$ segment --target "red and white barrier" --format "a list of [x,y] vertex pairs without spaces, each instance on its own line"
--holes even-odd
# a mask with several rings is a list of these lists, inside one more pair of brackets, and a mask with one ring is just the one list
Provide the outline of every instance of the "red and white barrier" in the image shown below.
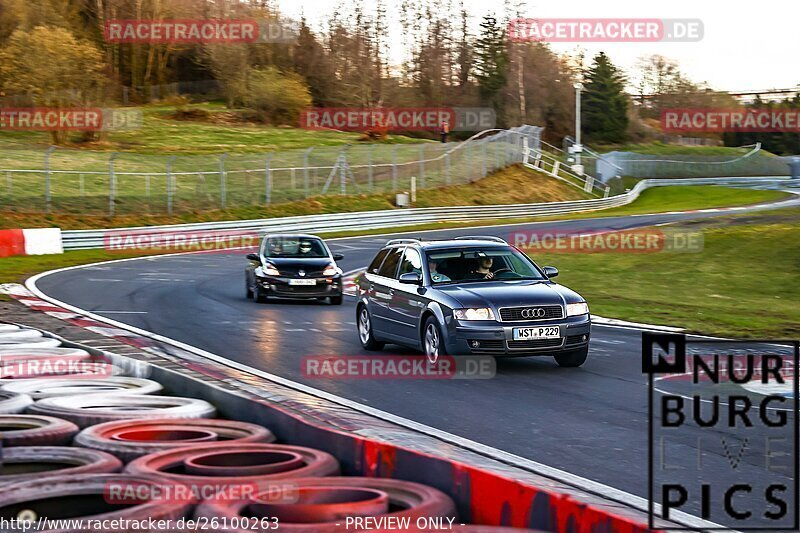
[[63,253],[63,248],[61,228],[38,228],[36,229],[12,229],[0,230],[0,257],[6,257],[20,255],[32,255],[59,254]]

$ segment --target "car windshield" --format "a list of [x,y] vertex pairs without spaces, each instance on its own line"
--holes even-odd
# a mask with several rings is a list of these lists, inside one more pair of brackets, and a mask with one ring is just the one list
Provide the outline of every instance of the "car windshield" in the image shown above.
[[323,258],[328,256],[328,252],[324,244],[321,239],[301,237],[268,237],[264,245],[264,256],[274,258]]
[[427,262],[431,280],[435,284],[459,282],[476,282],[496,280],[516,280],[520,279],[545,280],[545,276],[519,251],[511,247],[503,247],[479,248],[472,247],[468,248],[457,248],[432,251],[427,253]]

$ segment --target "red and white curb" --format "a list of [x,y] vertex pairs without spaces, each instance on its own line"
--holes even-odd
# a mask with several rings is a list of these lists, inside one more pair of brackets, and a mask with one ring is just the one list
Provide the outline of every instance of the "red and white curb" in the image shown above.
[[57,254],[63,253],[63,249],[62,236],[60,228],[39,228],[35,229],[6,229],[0,230],[0,257],[6,257],[22,255],[34,255]]

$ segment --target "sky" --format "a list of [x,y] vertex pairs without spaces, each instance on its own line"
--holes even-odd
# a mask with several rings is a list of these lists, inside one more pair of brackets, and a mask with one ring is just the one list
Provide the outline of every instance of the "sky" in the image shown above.
[[[550,43],[551,48],[558,53],[573,53],[581,46],[588,58],[604,50],[616,65],[633,75],[639,57],[659,54],[678,62],[683,73],[695,83],[707,82],[715,90],[736,91],[795,87],[800,85],[800,29],[797,24],[798,0],[763,0],[755,3],[738,0],[604,0],[581,0],[540,2],[528,0],[523,11],[527,18],[674,18],[703,20],[704,38],[698,42],[611,43]],[[312,27],[320,29],[338,1],[346,3],[351,0],[276,0],[281,12],[290,17],[305,15]],[[397,43],[389,50],[392,63],[401,63],[403,56],[401,45],[402,33],[397,16],[401,0],[364,0],[367,7],[381,1],[387,6],[388,22],[392,28],[391,43]],[[472,32],[477,34],[479,21],[485,14],[492,12],[499,17],[503,10],[504,0],[463,0],[471,19]]]

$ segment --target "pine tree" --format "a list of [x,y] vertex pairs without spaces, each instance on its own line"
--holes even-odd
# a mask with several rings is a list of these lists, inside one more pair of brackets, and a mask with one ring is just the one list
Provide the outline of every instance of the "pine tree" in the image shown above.
[[508,72],[508,54],[506,46],[505,32],[498,24],[497,20],[490,16],[485,16],[480,24],[481,32],[475,46],[475,76],[478,81],[480,97],[482,102],[491,103],[499,115],[502,108],[500,100],[500,92],[506,84]]
[[623,75],[604,53],[600,52],[595,58],[592,66],[586,76],[585,90],[582,96],[582,128],[588,140],[596,142],[615,143],[623,142],[626,138],[626,132],[628,125],[628,98],[624,91],[625,79]]

